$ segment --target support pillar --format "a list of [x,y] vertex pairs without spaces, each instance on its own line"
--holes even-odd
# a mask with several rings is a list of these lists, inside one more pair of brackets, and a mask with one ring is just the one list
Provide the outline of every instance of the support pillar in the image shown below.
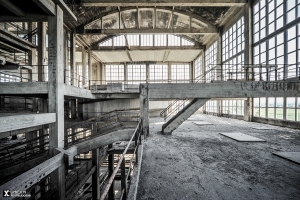
[[122,195],[122,200],[126,200],[127,198],[127,185],[126,180],[125,161],[125,157],[124,157],[121,163],[121,193],[124,189],[123,197]]
[[85,68],[87,68],[86,57],[86,52],[85,47],[82,47],[82,75],[81,73],[82,77],[82,85],[84,86],[86,85],[86,81],[87,77],[86,78],[87,73],[87,69]]
[[100,186],[100,182],[99,178],[100,174],[99,155],[99,149],[97,148],[92,151],[92,162],[96,169],[92,176],[92,196],[93,200],[97,200],[100,199],[100,189],[99,191]]
[[[114,154],[109,154],[108,157],[108,164],[109,176],[107,177],[111,177],[113,173],[114,169]],[[114,197],[114,180],[113,183],[112,183],[108,193],[108,199],[114,199],[115,195]],[[110,144],[109,146],[108,144],[108,149],[111,148],[112,148],[112,144]]]
[[76,33],[75,32],[71,32],[70,37],[70,65],[71,81],[71,85],[75,86],[79,86],[77,85],[76,76],[76,64],[75,60],[76,48],[75,37]]
[[38,55],[38,81],[40,82],[45,81],[44,68],[46,57],[46,42],[45,38],[46,34],[46,23],[44,22],[38,22],[38,49],[37,47]]
[[[88,73],[87,84],[93,84],[91,83],[92,77],[92,53],[90,49],[88,51]],[[91,86],[92,85],[87,86],[90,88]]]
[[69,100],[71,101],[71,119],[75,119],[76,117],[76,99]]
[[[244,63],[247,67],[247,65],[252,65],[253,63],[252,48],[253,50],[252,43],[253,36],[252,33],[252,14],[253,0],[249,0],[247,4],[244,6],[245,20],[244,19],[245,27],[244,33],[245,35],[245,46],[244,59]],[[244,103],[244,120],[247,121],[252,121],[253,119],[253,98],[247,98],[247,99]],[[251,80],[255,77],[252,77],[253,73],[253,68],[249,68],[247,73],[249,77],[250,81]],[[247,79],[248,77],[244,77]]]
[[[56,123],[49,124],[49,141],[50,155],[53,156],[56,154],[55,148],[64,148],[64,93],[63,89],[64,83],[63,84],[64,78],[63,74],[64,66],[64,61],[63,56],[64,50],[63,45],[64,41],[63,37],[63,12],[61,8],[56,4],[56,9],[55,16],[48,16],[48,31],[49,35],[48,46],[48,56],[49,60],[48,65],[49,95],[48,93],[49,103],[49,112],[56,113]],[[65,193],[65,167],[63,163],[61,166],[50,175],[50,186],[52,191],[55,191],[53,199],[59,199],[64,200],[66,196]]]
[[148,84],[141,84],[140,87],[140,116],[142,120],[143,124],[143,133],[145,136],[149,135],[149,107],[148,90]]

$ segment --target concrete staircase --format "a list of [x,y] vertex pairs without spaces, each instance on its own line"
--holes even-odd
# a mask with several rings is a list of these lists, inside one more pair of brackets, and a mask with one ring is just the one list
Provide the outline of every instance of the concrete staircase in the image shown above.
[[177,128],[187,119],[193,114],[206,103],[209,99],[194,99],[168,121],[162,126],[162,133],[166,134],[170,134]]

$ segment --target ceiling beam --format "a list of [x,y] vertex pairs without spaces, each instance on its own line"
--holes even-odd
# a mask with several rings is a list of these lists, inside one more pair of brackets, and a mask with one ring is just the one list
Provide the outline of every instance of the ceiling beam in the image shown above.
[[25,13],[25,16],[21,17],[13,16],[1,15],[0,18],[0,22],[47,22],[48,20],[48,16],[46,15],[37,14],[29,13]]
[[200,0],[202,1],[196,0],[184,0],[186,1],[178,0],[166,0],[162,1],[152,0],[130,0],[126,1],[122,0],[82,0],[80,1],[83,6],[103,6],[101,7],[110,6],[198,6],[196,7],[203,6],[210,6],[215,7],[224,6],[228,7],[229,6],[244,6],[247,2],[247,0]]
[[33,2],[35,2],[43,11],[49,15],[50,15],[54,16],[55,14],[55,5],[53,1],[49,0],[33,0]]
[[95,52],[103,52],[120,51],[128,51],[126,50],[132,51],[141,51],[158,50],[199,50],[204,49],[205,46],[201,46],[203,45],[199,46],[154,46],[156,47],[150,46],[131,46],[131,49],[129,50],[128,47],[124,46],[123,47],[117,46],[119,47],[106,47],[100,46],[102,47],[97,47],[95,46],[91,47],[91,50]]
[[69,19],[70,20],[77,21],[77,18],[74,14],[69,8],[63,1],[64,0],[54,0],[54,2],[58,4],[63,11],[65,17],[66,15]]
[[11,2],[8,0],[0,0],[0,4],[3,6],[11,12],[17,16],[20,17],[24,16],[25,14],[21,9],[16,6]]
[[202,29],[195,31],[190,30],[189,28],[187,29],[158,29],[148,28],[146,29],[86,29],[80,32],[81,31],[77,31],[77,34],[90,35],[101,34],[110,35],[129,34],[181,34],[198,35],[217,34],[217,30],[215,29]]

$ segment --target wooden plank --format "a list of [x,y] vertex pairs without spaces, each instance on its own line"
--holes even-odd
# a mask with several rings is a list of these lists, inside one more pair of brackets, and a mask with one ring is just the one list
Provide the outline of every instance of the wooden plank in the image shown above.
[[[17,177],[0,186],[0,191],[6,190],[17,191],[25,191],[33,185],[37,183],[42,179],[51,173],[58,168],[63,164],[63,157],[64,155],[65,154],[61,153],[49,159],[41,164],[37,166]],[[15,197],[8,197],[6,199],[12,199]]]

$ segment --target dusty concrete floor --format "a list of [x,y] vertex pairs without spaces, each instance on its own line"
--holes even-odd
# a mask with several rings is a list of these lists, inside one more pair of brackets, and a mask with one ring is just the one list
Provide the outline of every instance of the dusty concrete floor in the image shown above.
[[[211,199],[215,200],[222,199],[230,200],[253,199],[300,199],[300,165],[273,155],[272,152],[281,151],[300,151],[300,131],[298,130],[255,123],[248,123],[243,121],[207,115],[193,115],[170,135],[163,135],[160,133],[163,120],[159,118],[154,118],[150,119],[150,136],[145,140],[145,144],[140,178],[138,190],[137,199],[142,200],[174,200]],[[219,134],[221,132],[232,132],[235,131],[240,132],[266,140],[268,142],[238,142]],[[193,123],[192,120],[210,122],[215,125],[204,125],[200,126]],[[274,128],[271,130],[256,130],[251,127],[264,126]]]

